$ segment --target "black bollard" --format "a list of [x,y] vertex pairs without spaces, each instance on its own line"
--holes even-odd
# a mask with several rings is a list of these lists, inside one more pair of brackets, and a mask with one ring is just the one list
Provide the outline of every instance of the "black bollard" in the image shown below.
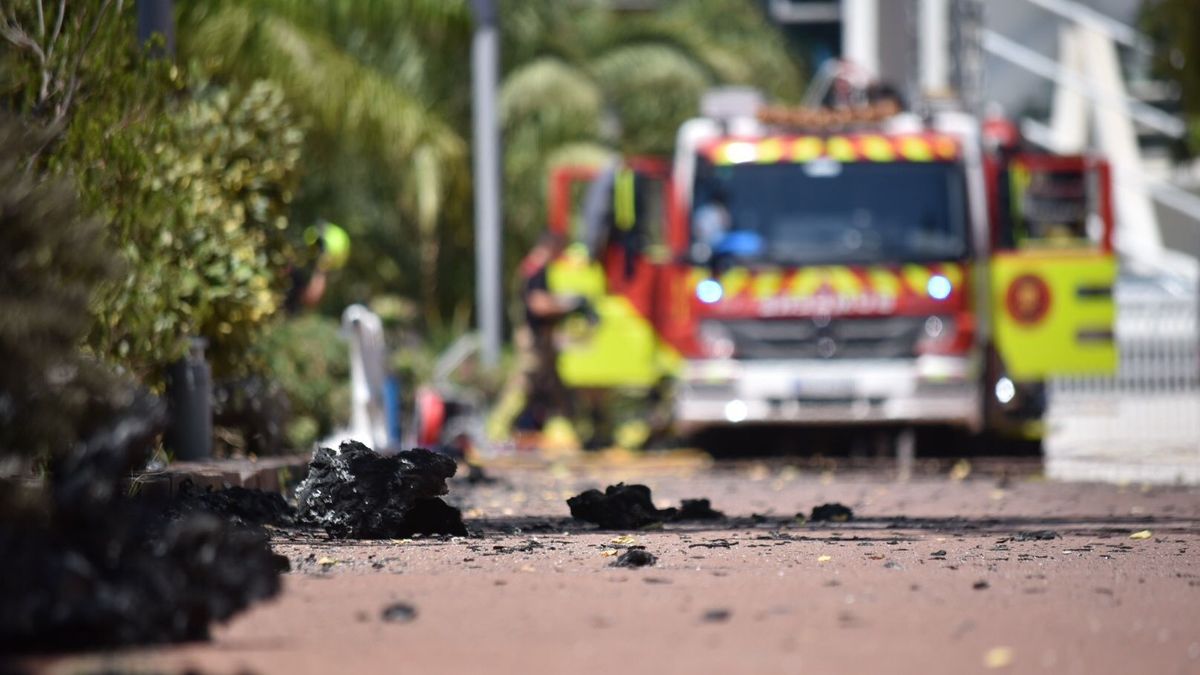
[[177,461],[201,461],[210,459],[212,450],[212,395],[211,372],[205,357],[206,341],[202,338],[192,338],[188,355],[168,366],[166,381],[166,396],[169,414],[169,424],[164,437],[164,445]]

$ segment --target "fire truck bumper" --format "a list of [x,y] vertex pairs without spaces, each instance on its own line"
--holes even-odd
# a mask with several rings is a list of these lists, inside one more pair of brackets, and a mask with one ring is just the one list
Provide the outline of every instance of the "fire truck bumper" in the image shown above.
[[981,380],[978,361],[969,357],[922,356],[915,359],[885,360],[806,361],[786,360],[698,360],[686,362],[676,399],[676,419],[684,433],[708,427],[747,424],[942,424],[978,430],[982,425]]

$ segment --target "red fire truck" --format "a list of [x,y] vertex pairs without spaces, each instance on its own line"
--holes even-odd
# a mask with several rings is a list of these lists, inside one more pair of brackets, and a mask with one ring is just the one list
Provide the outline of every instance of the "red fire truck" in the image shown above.
[[[935,424],[977,431],[992,427],[1036,436],[1045,404],[1042,384],[1048,376],[1111,372],[1115,367],[1112,286],[1115,276],[1109,170],[1102,158],[1024,152],[1010,126],[950,110],[918,116],[894,108],[830,109],[767,108],[723,111],[688,121],[679,130],[673,160],[630,159],[615,170],[638,184],[618,200],[636,200],[637,237],[611,237],[601,251],[574,247],[550,268],[551,291],[591,297],[601,321],[565,326],[559,370],[564,382],[579,389],[670,390],[678,432],[753,425],[883,425],[900,428]],[[598,167],[563,167],[552,174],[549,227],[579,239],[583,236],[574,197],[603,169]],[[613,207],[634,214],[632,204]]]

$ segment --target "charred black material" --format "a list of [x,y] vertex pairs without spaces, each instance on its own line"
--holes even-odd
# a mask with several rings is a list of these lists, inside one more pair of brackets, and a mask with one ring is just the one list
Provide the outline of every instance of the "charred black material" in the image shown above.
[[238,486],[233,486],[218,490],[197,488],[191,481],[184,481],[179,488],[170,509],[172,513],[181,515],[197,512],[208,512],[239,524],[270,525],[283,527],[295,524],[295,511],[278,493],[249,489]]
[[359,443],[348,440],[336,450],[326,448],[318,449],[310,463],[307,477],[297,488],[298,513],[302,520],[324,528],[332,537],[370,539],[407,537],[416,534],[466,534],[460,512],[437,498],[448,491],[446,481],[454,475],[458,465],[451,458],[419,448],[390,455],[381,455]]
[[673,518],[676,521],[701,520],[717,520],[725,518],[725,514],[712,508],[709,499],[703,498],[698,499],[682,499],[680,508]]
[[1012,538],[1016,541],[1027,541],[1050,540],[1061,538],[1060,534],[1053,530],[1034,530],[1030,531],[1020,531]]
[[813,508],[809,520],[815,522],[829,521],[834,522],[845,522],[853,519],[853,511],[849,508],[839,503],[828,503]]
[[387,622],[402,623],[407,623],[413,621],[417,616],[417,611],[415,607],[407,603],[398,602],[389,605],[381,611],[381,619]]
[[628,485],[621,483],[613,486],[608,486],[603,494],[593,488],[567,500],[571,514],[574,518],[594,523],[605,529],[636,529],[663,522],[675,515],[676,510],[672,508],[659,510],[655,507],[651,498],[651,491],[647,486],[638,484]]
[[129,499],[121,487],[122,479],[143,462],[161,417],[161,406],[149,396],[138,394],[127,400],[125,410],[109,414],[107,423],[96,423],[73,449],[55,458],[44,503],[37,511],[11,510],[0,516],[0,652],[79,649],[206,638],[211,623],[225,620],[255,601],[278,593],[280,558],[271,552],[265,533],[198,511],[168,516],[144,501]]
[[196,514],[171,522],[155,534],[131,512],[112,519],[111,540],[25,530],[0,532],[0,547],[7,551],[0,591],[5,598],[0,614],[0,650],[78,649],[131,644],[206,639],[211,622],[226,620],[255,601],[273,596],[279,589],[278,562],[261,531],[236,527],[208,514]]
[[657,557],[643,549],[645,548],[636,547],[627,550],[617,558],[617,560],[612,564],[616,567],[640,567],[654,565],[657,561]]

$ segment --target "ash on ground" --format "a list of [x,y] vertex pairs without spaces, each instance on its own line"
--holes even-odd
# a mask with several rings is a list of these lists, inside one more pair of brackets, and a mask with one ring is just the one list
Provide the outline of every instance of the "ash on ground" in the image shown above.
[[447,480],[455,474],[458,465],[452,458],[419,448],[390,455],[380,455],[358,442],[346,441],[338,449],[322,448],[316,452],[309,466],[308,475],[297,488],[298,515],[303,522],[322,527],[331,537],[365,539],[405,538],[415,535],[453,535],[466,536],[467,532],[458,509],[445,504],[438,496],[448,493]]

